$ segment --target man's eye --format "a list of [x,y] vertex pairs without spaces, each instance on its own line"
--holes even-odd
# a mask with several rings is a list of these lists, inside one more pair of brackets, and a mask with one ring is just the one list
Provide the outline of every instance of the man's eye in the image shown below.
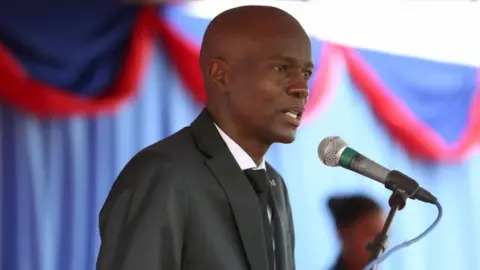
[[286,66],[282,65],[276,65],[278,66],[274,66],[274,70],[278,72],[285,72],[287,70]]
[[311,77],[312,73],[311,71],[306,71],[302,72],[302,74],[307,81],[310,77]]

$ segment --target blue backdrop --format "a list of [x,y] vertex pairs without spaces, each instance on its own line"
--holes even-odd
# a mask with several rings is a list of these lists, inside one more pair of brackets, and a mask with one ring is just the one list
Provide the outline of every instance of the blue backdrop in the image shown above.
[[[89,119],[77,117],[66,120],[40,120],[17,111],[4,104],[0,105],[1,193],[1,269],[16,270],[88,270],[93,269],[99,244],[97,215],[116,176],[127,161],[138,150],[176,131],[194,119],[200,108],[183,88],[161,50],[157,50],[142,80],[140,95],[116,115]],[[268,160],[283,174],[289,187],[297,235],[296,255],[299,270],[324,269],[334,260],[338,250],[338,245],[332,222],[325,205],[325,199],[333,193],[360,192],[371,195],[385,204],[389,195],[382,186],[340,169],[324,167],[318,160],[316,149],[319,142],[325,136],[335,134],[343,137],[349,144],[383,164],[401,170],[417,179],[440,199],[444,206],[445,216],[439,227],[423,241],[395,255],[385,262],[383,269],[401,270],[442,269],[480,269],[480,223],[479,198],[475,192],[480,189],[480,156],[476,155],[461,164],[441,165],[411,159],[396,142],[390,139],[359,91],[352,84],[343,68],[341,80],[324,112],[301,129],[297,140],[292,145],[275,145],[268,154]],[[425,229],[435,218],[436,212],[434,207],[413,201],[398,216],[392,229],[391,246],[416,235]]]

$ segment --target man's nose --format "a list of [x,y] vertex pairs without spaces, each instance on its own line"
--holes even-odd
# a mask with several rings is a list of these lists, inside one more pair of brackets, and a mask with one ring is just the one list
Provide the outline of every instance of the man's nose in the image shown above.
[[293,86],[289,88],[288,93],[289,95],[299,99],[307,99],[309,95],[309,90],[307,85],[300,85],[296,86]]
[[304,75],[301,71],[297,72],[291,73],[290,81],[288,89],[288,94],[293,97],[300,99],[307,99],[309,95],[309,91],[308,82]]

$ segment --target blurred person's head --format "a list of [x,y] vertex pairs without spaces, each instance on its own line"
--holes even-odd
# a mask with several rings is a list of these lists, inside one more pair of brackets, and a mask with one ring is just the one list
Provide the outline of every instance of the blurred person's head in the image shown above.
[[328,206],[334,219],[338,235],[341,242],[341,252],[339,262],[343,267],[340,269],[357,270],[363,269],[368,263],[369,255],[366,249],[366,245],[373,240],[382,229],[385,217],[382,208],[372,199],[362,195],[354,195],[350,196],[335,196],[330,198],[328,202]]

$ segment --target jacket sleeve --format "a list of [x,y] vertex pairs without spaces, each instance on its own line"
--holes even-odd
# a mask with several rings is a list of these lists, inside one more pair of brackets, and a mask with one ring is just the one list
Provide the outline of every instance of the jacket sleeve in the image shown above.
[[182,176],[181,171],[176,168],[174,162],[161,153],[144,151],[136,155],[125,167],[116,180],[100,213],[100,227],[101,245],[96,266],[96,270],[174,270],[181,269],[181,258],[184,235],[184,230],[188,213],[188,200],[187,191]]

